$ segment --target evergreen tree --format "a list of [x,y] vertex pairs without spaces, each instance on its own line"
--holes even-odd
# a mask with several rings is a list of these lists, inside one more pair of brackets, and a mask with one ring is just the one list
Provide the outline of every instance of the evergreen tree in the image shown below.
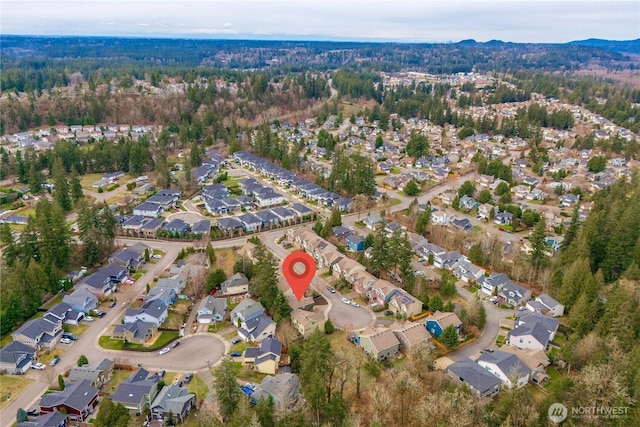
[[215,383],[216,397],[218,404],[220,413],[224,422],[228,422],[232,417],[238,405],[241,398],[241,391],[237,381],[237,376],[232,359],[227,356],[223,358],[218,368],[214,371]]
[[531,246],[530,262],[536,271],[537,272],[540,268],[545,266],[548,260],[548,257],[546,253],[548,249],[546,242],[546,224],[543,216],[539,219],[530,238]]
[[479,242],[475,244],[469,249],[469,252],[468,257],[471,262],[477,265],[484,265],[484,253],[481,242]]
[[452,325],[448,325],[443,331],[439,339],[447,348],[452,349],[458,346],[460,342],[457,329]]
[[300,375],[301,388],[306,400],[310,406],[316,413],[316,419],[317,425],[320,425],[320,412],[325,406],[327,399],[327,391],[326,387],[330,387],[327,383],[325,379],[331,369],[330,361],[332,354],[330,344],[324,333],[316,329],[308,338],[305,342],[300,357]]
[[89,363],[88,359],[85,355],[81,355],[78,359],[77,362],[77,366],[80,367],[84,365],[90,364]]
[[105,396],[100,403],[98,413],[95,419],[94,424],[95,427],[128,427],[131,421],[131,416],[127,408],[120,403],[115,403],[109,398]]

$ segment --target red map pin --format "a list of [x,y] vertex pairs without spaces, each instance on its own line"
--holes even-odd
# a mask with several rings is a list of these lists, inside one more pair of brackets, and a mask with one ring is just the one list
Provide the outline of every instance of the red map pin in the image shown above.
[[[298,251],[292,253],[285,258],[282,268],[283,274],[299,302],[301,300],[309,286],[316,272],[316,266],[312,257],[305,252]],[[295,267],[299,264],[298,271],[303,270],[301,273],[296,272]]]

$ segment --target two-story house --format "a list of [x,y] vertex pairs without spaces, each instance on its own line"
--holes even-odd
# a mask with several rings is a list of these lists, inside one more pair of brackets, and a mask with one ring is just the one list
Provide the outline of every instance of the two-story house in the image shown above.
[[196,317],[197,323],[205,323],[220,322],[225,318],[227,307],[227,298],[216,298],[210,295],[201,300]]

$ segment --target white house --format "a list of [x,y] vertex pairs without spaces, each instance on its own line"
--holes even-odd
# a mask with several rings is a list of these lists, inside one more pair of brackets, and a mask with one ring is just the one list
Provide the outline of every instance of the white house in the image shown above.
[[529,380],[531,371],[515,354],[496,350],[483,352],[476,362],[482,367],[495,376],[499,378],[504,386],[508,388],[520,388],[526,385]]
[[556,300],[547,294],[542,294],[533,301],[529,301],[527,304],[527,309],[535,313],[539,313],[556,317],[561,317],[564,313],[564,305],[560,303]]
[[196,318],[198,323],[202,323],[221,322],[225,317],[227,306],[227,298],[216,298],[212,296],[208,296],[202,300],[199,306]]
[[126,323],[134,323],[139,320],[142,321],[152,323],[157,327],[161,325],[167,319],[168,313],[168,308],[165,302],[160,299],[154,299],[143,304],[141,308],[130,308],[126,310],[124,321]]

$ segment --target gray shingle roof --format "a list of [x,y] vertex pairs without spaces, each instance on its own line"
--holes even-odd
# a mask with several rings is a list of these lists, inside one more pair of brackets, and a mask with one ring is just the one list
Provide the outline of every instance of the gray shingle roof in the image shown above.
[[39,405],[40,407],[49,408],[64,404],[80,411],[88,406],[93,399],[98,396],[98,389],[92,386],[88,380],[82,380],[77,382],[68,384],[63,391],[42,395]]
[[476,363],[468,359],[451,364],[447,369],[451,373],[458,377],[460,381],[466,383],[471,387],[479,392],[483,395],[500,386],[501,382],[498,378],[488,372]]
[[495,364],[508,378],[515,374],[519,377],[529,374],[530,371],[527,367],[515,354],[496,350],[492,352],[483,352],[477,362],[485,362]]

